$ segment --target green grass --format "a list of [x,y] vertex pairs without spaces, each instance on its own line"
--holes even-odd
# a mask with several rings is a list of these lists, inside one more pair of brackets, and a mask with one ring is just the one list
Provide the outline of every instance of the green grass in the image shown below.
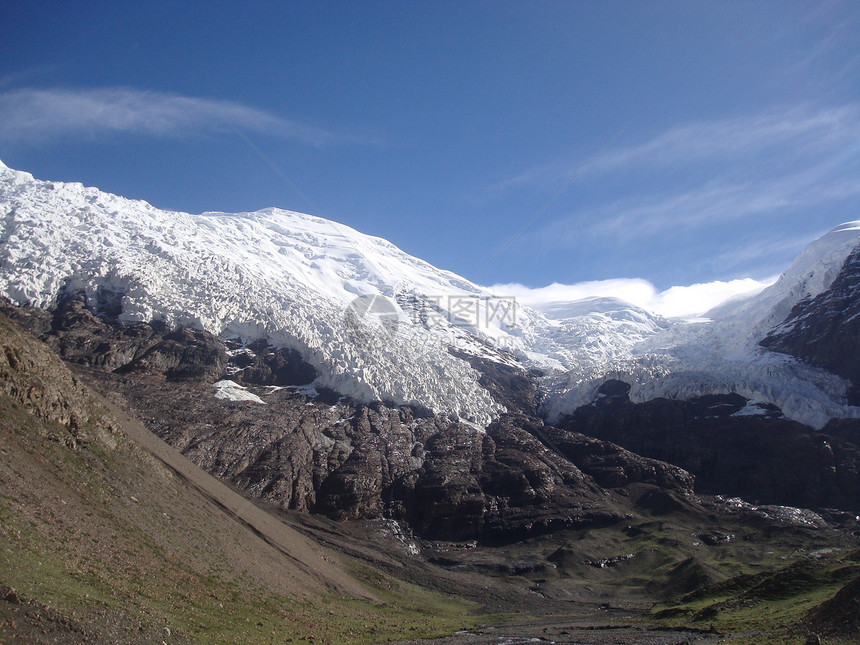
[[183,501],[171,478],[151,485],[163,486],[161,506],[154,508],[131,500],[138,482],[154,478],[146,458],[122,441],[112,450],[96,441],[74,450],[60,440],[64,427],[40,422],[0,395],[0,443],[6,468],[0,471],[0,555],[0,583],[14,587],[25,598],[37,600],[86,625],[107,613],[121,616],[127,630],[142,625],[153,634],[165,628],[200,643],[266,643],[305,642],[358,644],[438,636],[471,627],[490,618],[474,616],[475,606],[418,588],[363,565],[353,564],[350,572],[375,593],[378,603],[323,593],[312,602],[300,601],[276,593],[225,559],[213,546],[226,537],[215,533],[195,549],[194,533],[204,527],[163,520],[165,512]]
[[[704,628],[712,626],[722,633],[736,634],[731,642],[744,643],[771,643],[800,642],[799,636],[809,631],[806,621],[809,612],[830,599],[846,584],[860,575],[860,568],[856,560],[858,552],[841,549],[820,558],[806,557],[772,572],[738,576],[671,601],[655,605],[647,616],[665,625]],[[824,640],[828,643],[857,642],[836,638]]]
[[433,637],[472,627],[492,617],[472,615],[468,605],[371,572],[360,571],[359,578],[379,581],[372,587],[384,601],[380,602],[361,601],[332,595],[323,596],[315,602],[297,602],[272,593],[249,578],[227,581],[216,576],[192,577],[185,585],[167,580],[160,584],[135,579],[119,580],[105,572],[71,569],[48,552],[23,548],[20,544],[5,548],[0,564],[3,581],[18,590],[24,597],[38,599],[65,614],[83,621],[97,609],[117,610],[134,621],[148,622],[155,629],[165,626],[200,643],[279,643],[287,642],[370,643],[400,639]]

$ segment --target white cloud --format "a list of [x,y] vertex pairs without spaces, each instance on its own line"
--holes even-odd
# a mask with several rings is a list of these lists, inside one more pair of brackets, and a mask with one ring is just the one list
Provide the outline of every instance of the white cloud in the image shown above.
[[668,317],[684,317],[700,315],[730,299],[738,297],[755,295],[776,281],[776,277],[763,281],[759,281],[749,278],[695,284],[688,286],[674,286],[655,295],[655,303],[652,310]]
[[276,137],[301,141],[313,145],[321,145],[351,139],[323,129],[285,118],[269,112],[231,101],[191,97],[174,94],[125,88],[73,89],[35,89],[23,88],[0,93],[0,141],[34,141],[72,136],[94,136],[110,133],[131,133],[155,136],[179,137],[222,130],[240,129]]
[[694,284],[687,286],[675,286],[660,292],[649,281],[642,279],[616,279],[585,282],[567,285],[558,283],[538,288],[532,288],[516,283],[495,285],[489,288],[495,293],[515,296],[520,303],[549,315],[561,309],[562,305],[593,298],[615,298],[667,317],[695,317],[732,298],[754,295],[775,282],[775,278],[763,281],[758,281],[750,278]]
[[523,304],[539,310],[543,310],[554,304],[573,302],[594,297],[617,298],[638,306],[651,302],[656,294],[656,289],[649,281],[642,279],[612,279],[571,284],[554,283],[544,287],[532,288],[516,283],[494,285],[490,288],[494,293],[514,296]]

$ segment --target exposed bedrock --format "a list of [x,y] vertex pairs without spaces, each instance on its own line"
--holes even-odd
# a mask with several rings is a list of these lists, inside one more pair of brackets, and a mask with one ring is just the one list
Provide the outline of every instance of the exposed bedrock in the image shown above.
[[737,394],[704,396],[687,401],[656,399],[642,403],[632,403],[628,397],[626,384],[615,381],[605,384],[594,402],[578,409],[561,423],[564,428],[616,443],[638,454],[675,464],[695,475],[697,492],[739,496],[752,501],[812,508],[837,508],[860,511],[860,423],[856,420],[833,420],[820,432],[786,419],[773,406],[752,404]]

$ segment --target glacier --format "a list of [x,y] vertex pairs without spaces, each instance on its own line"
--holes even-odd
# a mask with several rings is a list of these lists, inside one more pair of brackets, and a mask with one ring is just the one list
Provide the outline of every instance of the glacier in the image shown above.
[[273,208],[255,212],[190,214],[159,209],[143,201],[127,199],[75,183],[44,182],[0,163],[0,294],[16,304],[50,308],[65,291],[83,291],[95,311],[106,302],[120,302],[123,323],[161,321],[171,327],[187,326],[247,342],[258,340],[297,351],[318,371],[314,388],[328,388],[354,400],[413,405],[482,426],[505,410],[479,382],[480,376],[463,355],[541,371],[542,413],[553,422],[593,399],[600,384],[610,377],[631,382],[631,398],[640,401],[656,397],[687,398],[707,393],[736,392],[752,400],[778,405],[788,417],[819,428],[833,417],[858,417],[860,411],[843,403],[847,384],[837,377],[757,346],[758,341],[784,318],[795,304],[828,288],[848,255],[860,242],[860,222],[846,223],[809,245],[776,283],[753,297],[716,307],[703,322],[668,319],[614,298],[595,298],[569,303],[543,314],[516,303],[513,299],[415,258],[387,241],[319,217]]

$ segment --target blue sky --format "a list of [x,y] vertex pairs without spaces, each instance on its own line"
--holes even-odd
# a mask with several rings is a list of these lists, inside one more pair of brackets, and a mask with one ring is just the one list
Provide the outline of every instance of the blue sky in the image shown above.
[[44,179],[77,181],[165,208],[192,212],[253,210],[274,206],[318,214],[390,240],[408,252],[485,285],[519,283],[530,288],[609,280],[624,286],[648,284],[657,294],[673,286],[772,276],[785,268],[805,243],[845,220],[860,219],[860,4],[788,2],[365,2],[122,3],[6,2],[0,5],[0,160]]

